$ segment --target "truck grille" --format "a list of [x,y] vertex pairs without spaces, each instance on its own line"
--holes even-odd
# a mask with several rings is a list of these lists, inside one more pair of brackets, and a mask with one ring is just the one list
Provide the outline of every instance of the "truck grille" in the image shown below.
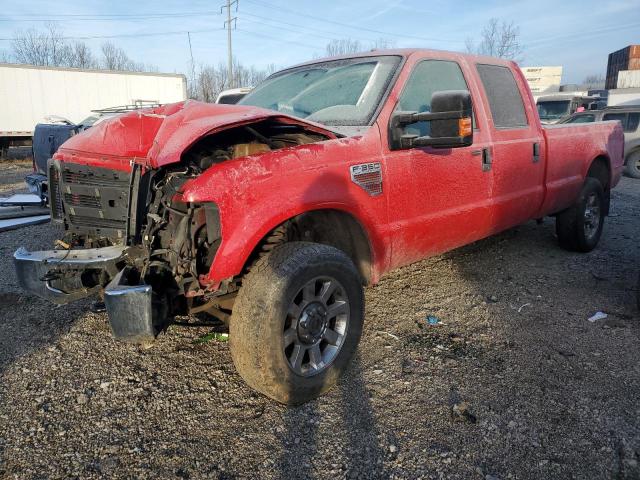
[[52,162],[49,166],[49,176],[48,180],[49,190],[49,200],[52,219],[61,221],[63,217],[62,201],[59,186],[59,172],[55,165]]
[[90,170],[104,170],[103,172],[81,171],[83,172],[65,170],[63,174],[63,181],[68,184],[74,184],[92,186],[117,187],[124,187],[128,188],[129,182],[129,174],[123,174],[120,172],[115,172],[111,170],[99,169],[94,167]]
[[87,235],[96,238],[101,238],[105,237],[117,242],[123,242],[127,232],[129,209],[130,173],[103,168],[69,163],[55,163],[50,172],[50,181],[52,214],[65,219],[67,227],[70,231],[83,236]]
[[91,208],[100,209],[101,205],[99,197],[90,195],[74,194],[65,193],[64,198],[65,203],[69,205],[76,206],[87,207]]

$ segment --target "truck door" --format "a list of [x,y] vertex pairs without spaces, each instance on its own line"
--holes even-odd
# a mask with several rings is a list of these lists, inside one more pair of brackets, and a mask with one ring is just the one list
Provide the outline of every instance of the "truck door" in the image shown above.
[[[453,90],[470,90],[474,103],[474,141],[472,146],[457,148],[416,147],[411,149],[387,151],[385,157],[389,181],[389,217],[393,231],[392,267],[411,263],[428,255],[440,253],[486,236],[490,230],[491,154],[490,142],[486,126],[481,122],[475,100],[477,95],[474,85],[466,81],[458,61],[424,59],[416,63],[399,95],[395,111],[430,112],[431,95],[436,91]],[[406,133],[428,135],[430,127],[429,122],[419,122],[406,127]]]
[[493,233],[498,232],[531,219],[541,206],[544,194],[544,139],[533,109],[522,98],[523,85],[521,77],[516,78],[508,67],[499,65],[479,64],[476,67],[485,92],[490,114],[490,125],[493,144],[493,179],[492,198],[493,208],[492,229]]

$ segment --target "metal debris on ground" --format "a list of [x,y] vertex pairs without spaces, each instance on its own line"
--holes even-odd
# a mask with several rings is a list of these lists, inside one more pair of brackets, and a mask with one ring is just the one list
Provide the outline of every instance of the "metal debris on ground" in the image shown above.
[[0,206],[41,206],[43,202],[42,198],[37,195],[31,194],[15,194],[11,196],[4,198],[0,198]]
[[35,225],[45,223],[50,221],[50,215],[38,215],[36,216],[28,217],[24,217],[0,220],[0,232],[16,229],[25,226]]
[[608,316],[606,313],[599,311],[589,318],[588,317],[588,321],[593,323],[599,320],[601,320],[607,318]]

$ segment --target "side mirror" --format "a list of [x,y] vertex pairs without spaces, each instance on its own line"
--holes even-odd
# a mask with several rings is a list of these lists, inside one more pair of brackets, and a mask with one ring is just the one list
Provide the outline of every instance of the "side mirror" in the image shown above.
[[[420,113],[414,112],[397,112],[392,115],[390,122],[390,146],[391,150],[428,146],[436,148],[455,148],[473,145],[472,103],[470,93],[465,90],[437,91],[431,97],[431,112]],[[405,127],[414,123],[430,121],[430,136],[421,136],[405,133]]]

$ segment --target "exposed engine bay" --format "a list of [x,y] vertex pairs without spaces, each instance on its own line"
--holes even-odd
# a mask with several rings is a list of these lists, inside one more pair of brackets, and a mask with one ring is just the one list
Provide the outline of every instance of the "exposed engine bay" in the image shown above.
[[[179,163],[149,171],[134,163],[130,172],[118,172],[108,169],[65,162],[53,162],[50,168],[53,218],[65,224],[66,233],[61,245],[70,252],[55,267],[46,270],[47,287],[75,299],[96,292],[104,292],[107,308],[122,309],[122,299],[132,292],[141,297],[126,307],[139,310],[132,316],[147,317],[146,329],[155,335],[177,315],[207,313],[225,321],[229,318],[235,295],[241,284],[241,278],[227,279],[212,292],[205,281],[221,241],[220,213],[215,203],[195,204],[184,201],[182,195],[184,185],[208,169],[225,161],[267,153],[276,150],[323,141],[328,137],[299,125],[282,123],[271,118],[204,136],[184,152]],[[68,261],[76,251],[122,247],[122,255],[94,269]],[[119,315],[129,317],[125,308]],[[115,334],[117,328],[111,320]]]

